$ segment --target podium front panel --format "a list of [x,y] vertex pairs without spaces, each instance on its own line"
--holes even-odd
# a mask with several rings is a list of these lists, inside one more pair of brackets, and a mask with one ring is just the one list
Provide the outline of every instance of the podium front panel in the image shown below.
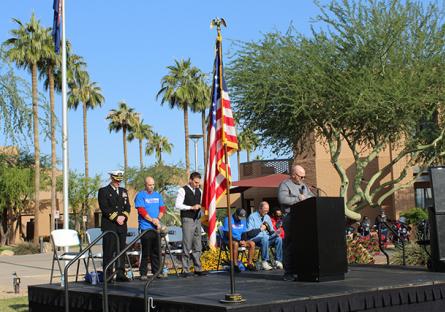
[[346,251],[345,228],[344,203],[343,198],[333,197],[314,197],[305,200],[295,205],[291,209],[291,224],[292,228],[291,232],[292,238],[293,259],[299,280],[308,281],[320,281],[344,279],[344,275],[347,271],[347,260]]

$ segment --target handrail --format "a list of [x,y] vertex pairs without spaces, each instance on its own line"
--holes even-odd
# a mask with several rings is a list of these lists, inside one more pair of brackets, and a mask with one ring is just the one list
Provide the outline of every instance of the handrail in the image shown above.
[[[119,239],[117,233],[112,231],[107,231],[103,232],[84,249],[83,250],[81,249],[78,255],[74,258],[65,266],[64,273],[64,280],[65,302],[65,312],[69,312],[69,301],[68,282],[68,271],[69,267],[88,251],[90,251],[93,246],[101,239],[107,234],[111,233],[115,236],[117,244],[117,250],[119,250]],[[93,266],[95,269],[94,261],[93,259]]]
[[389,265],[389,256],[385,250],[384,251],[383,246],[381,238],[381,226],[382,222],[379,222],[377,226],[378,232],[378,236],[379,248],[381,252],[385,255],[387,261],[387,265]]
[[108,289],[107,272],[111,265],[112,265],[130,248],[146,233],[150,231],[156,231],[153,229],[148,229],[138,234],[135,239],[132,241],[115,256],[106,266],[103,273],[104,274],[103,295],[103,312],[108,312]]
[[[159,266],[158,270],[146,283],[144,287],[144,304],[145,312],[149,312],[150,310],[150,306],[149,306],[151,302],[148,299],[148,289],[151,284],[155,278],[157,278],[163,269],[165,262],[165,257],[162,257],[162,262]],[[158,242],[159,249],[158,247],[158,256],[160,260],[162,255],[161,246],[161,234],[157,231],[156,230]],[[166,244],[168,245],[168,243],[166,240]]]
[[401,243],[402,247],[402,262],[403,266],[406,266],[405,246],[405,242],[387,222],[388,221],[380,221],[378,225],[378,226],[379,246],[380,250],[384,253],[387,259],[387,265],[389,265],[389,257],[387,253],[383,250],[381,242],[381,224],[384,224],[388,230],[390,230],[396,237]]

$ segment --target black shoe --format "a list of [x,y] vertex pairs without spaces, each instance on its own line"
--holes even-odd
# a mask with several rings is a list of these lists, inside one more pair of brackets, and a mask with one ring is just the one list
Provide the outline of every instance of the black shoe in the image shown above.
[[234,272],[236,273],[240,273],[241,271],[238,265],[234,265]]
[[194,274],[198,276],[204,276],[208,275],[208,272],[206,271],[195,271]]
[[194,276],[193,275],[193,273],[189,272],[185,272],[181,274],[181,277],[186,278]]
[[285,273],[283,276],[283,280],[286,281],[296,281],[296,279],[294,275],[290,273]]
[[248,264],[246,267],[247,270],[250,271],[257,271],[256,266],[252,264]]
[[147,275],[141,275],[140,278],[141,281],[147,281],[148,279]]
[[128,277],[123,274],[118,274],[116,277],[116,281],[119,282],[128,282],[131,280]]

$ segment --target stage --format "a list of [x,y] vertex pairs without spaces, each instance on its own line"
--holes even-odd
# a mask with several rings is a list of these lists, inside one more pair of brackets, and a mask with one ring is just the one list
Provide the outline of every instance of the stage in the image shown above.
[[[213,311],[226,311],[285,312],[289,311],[300,312],[396,311],[411,312],[425,311],[432,312],[445,312],[445,273],[435,273],[424,270],[381,266],[351,266],[344,280],[318,283],[300,282],[285,282],[281,280],[282,271],[243,272],[236,275],[236,291],[244,296],[247,302],[240,304],[223,304],[219,302],[230,289],[229,277],[227,273],[213,273],[203,277],[178,278],[174,276],[164,279],[156,279],[148,291],[155,307],[149,311]],[[137,280],[128,283],[114,283],[109,286],[109,312],[143,312],[143,290],[144,282]],[[64,312],[64,290],[59,284],[47,285],[29,286],[29,312]],[[102,287],[82,283],[70,283],[70,312],[91,312],[102,311]]]

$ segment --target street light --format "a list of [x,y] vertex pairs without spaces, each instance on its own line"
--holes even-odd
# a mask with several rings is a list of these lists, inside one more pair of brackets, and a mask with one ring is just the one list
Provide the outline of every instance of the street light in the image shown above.
[[198,169],[198,144],[199,140],[204,136],[201,134],[190,134],[188,137],[194,142],[195,152],[195,170],[197,173]]

